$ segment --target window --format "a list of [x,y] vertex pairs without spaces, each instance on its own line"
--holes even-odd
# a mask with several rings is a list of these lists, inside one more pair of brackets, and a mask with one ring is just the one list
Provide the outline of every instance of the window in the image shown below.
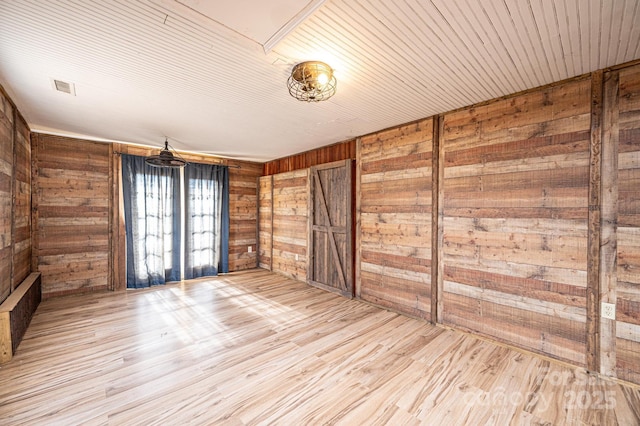
[[214,275],[220,272],[228,272],[228,171],[225,166],[191,163],[183,169],[149,167],[145,164],[144,157],[122,155],[123,190],[127,247],[127,288],[139,288],[179,280]]

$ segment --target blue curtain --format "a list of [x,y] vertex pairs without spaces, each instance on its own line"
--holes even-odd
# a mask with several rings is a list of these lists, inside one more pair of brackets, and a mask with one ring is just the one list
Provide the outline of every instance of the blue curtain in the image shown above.
[[224,166],[206,164],[190,163],[185,168],[185,174],[184,178],[186,211],[185,232],[185,271],[184,278],[188,279],[228,272],[229,209],[229,185],[228,168]]
[[125,218],[127,254],[127,288],[141,288],[180,280],[180,177],[178,169],[152,167],[145,164],[144,157],[122,154],[123,189]]

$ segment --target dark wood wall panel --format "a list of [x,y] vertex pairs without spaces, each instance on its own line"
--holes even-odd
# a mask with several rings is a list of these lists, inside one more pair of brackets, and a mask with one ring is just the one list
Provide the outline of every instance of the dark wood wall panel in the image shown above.
[[360,278],[358,293],[362,299],[422,318],[430,318],[431,306],[432,161],[433,129],[432,118],[363,137],[358,148],[360,165],[358,194],[359,200],[359,238],[357,274]]
[[6,299],[12,291],[12,224],[12,194],[14,182],[13,170],[14,154],[14,109],[8,98],[0,90],[0,302]]
[[312,150],[271,161],[264,164],[263,175],[270,175],[298,170],[305,169],[317,165],[338,161],[356,158],[356,140],[347,141],[322,147]]
[[272,268],[273,228],[272,218],[273,204],[273,176],[264,176],[259,179],[259,198],[258,203],[259,221],[258,262],[260,268],[271,270]]
[[272,271],[306,282],[307,268],[308,211],[309,181],[309,169],[284,173],[273,175],[272,246]]
[[31,147],[29,128],[22,118],[18,116],[16,120],[16,128],[14,146],[14,178],[13,201],[13,265],[12,288],[16,288],[31,272],[32,253],[31,232]]
[[257,163],[234,161],[228,161],[229,171],[230,188],[229,192],[230,202],[229,265],[229,271],[238,271],[257,267],[257,227],[258,213],[256,208],[258,195],[257,180],[262,172],[262,163]]
[[590,80],[584,79],[538,90],[515,97],[444,115],[442,142],[444,146],[444,207],[442,256],[444,265],[443,322],[469,330],[520,347],[580,365],[585,365],[588,208],[590,137]]
[[111,191],[109,186],[110,160],[109,144],[34,133],[32,140],[32,150],[34,158],[33,173],[33,192],[35,239],[33,249],[38,271],[42,272],[42,290],[43,298],[80,292],[104,290],[109,287],[110,232],[109,221]]
[[616,371],[619,378],[640,384],[640,64],[633,67],[621,70],[619,76],[619,110],[617,171],[618,175],[617,190],[618,194],[617,205],[617,253],[616,302],[617,308],[616,337]]

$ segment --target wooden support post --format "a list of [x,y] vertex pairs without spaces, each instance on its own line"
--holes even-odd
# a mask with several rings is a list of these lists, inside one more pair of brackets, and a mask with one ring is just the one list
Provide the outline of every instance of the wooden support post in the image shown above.
[[601,221],[601,173],[602,125],[601,121],[603,105],[603,71],[592,72],[591,99],[591,127],[588,204],[588,242],[586,312],[586,368],[591,371],[599,371],[600,347],[600,292],[599,288],[600,282],[600,243]]
[[108,284],[110,289],[116,291],[122,291],[126,290],[126,234],[124,216],[124,205],[122,187],[122,166],[121,153],[126,152],[126,145],[116,144],[112,144],[109,151],[110,159],[110,173],[109,177],[111,192],[111,199],[109,203],[109,209],[110,213],[109,220],[110,245],[111,267],[109,273]]
[[271,208],[270,221],[270,253],[269,257],[270,261],[270,266],[269,270],[273,272],[273,260],[274,248],[273,250],[274,242],[274,201],[273,203],[274,197],[274,178],[271,174],[270,181],[270,204]]
[[443,240],[444,194],[443,188],[444,178],[444,117],[441,115],[434,117],[433,130],[432,175],[432,240],[431,295],[431,321],[434,323],[442,323],[443,307],[442,295],[443,291],[443,258],[442,254]]
[[12,205],[10,218],[11,222],[10,231],[10,251],[11,261],[9,282],[10,280],[10,294],[14,291],[19,283],[15,283],[15,277],[16,241],[15,242],[16,234],[16,191],[17,183],[16,172],[17,152],[16,148],[18,127],[18,115],[17,108],[12,105],[12,122],[13,128],[11,134],[11,144],[10,148],[13,154],[11,168],[11,183],[9,191],[10,191],[11,205]]
[[354,277],[355,297],[360,298],[361,296],[361,250],[362,236],[361,221],[361,186],[362,166],[361,155],[362,143],[361,138],[356,138],[356,162],[355,185],[355,248],[354,252],[355,260],[355,273]]
[[[605,74],[602,122],[601,206],[599,299],[601,303],[608,303],[616,305],[617,261],[617,223],[618,201],[618,139],[619,131],[618,127],[619,117],[619,70]],[[599,347],[600,351],[599,372],[612,377],[616,376],[616,319],[601,318],[599,330],[600,336]]]
[[32,247],[31,264],[31,271],[37,271],[39,262],[39,248],[40,244],[39,237],[40,233],[39,228],[39,197],[37,195],[39,191],[39,171],[37,166],[39,159],[39,151],[40,139],[39,134],[33,133],[31,136],[31,192],[32,196],[31,201],[31,221],[32,225],[31,240]]

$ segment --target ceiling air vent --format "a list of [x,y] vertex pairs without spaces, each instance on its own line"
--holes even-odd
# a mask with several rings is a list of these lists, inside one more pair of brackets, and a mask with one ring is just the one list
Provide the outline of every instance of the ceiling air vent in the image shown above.
[[56,91],[68,94],[75,96],[75,85],[72,83],[66,82],[61,80],[53,79],[52,78],[53,85]]

